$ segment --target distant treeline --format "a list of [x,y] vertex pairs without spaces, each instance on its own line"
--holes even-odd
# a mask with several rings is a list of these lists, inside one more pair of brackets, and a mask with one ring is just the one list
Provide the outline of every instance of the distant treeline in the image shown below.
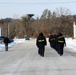
[[65,15],[62,11],[60,12],[51,12],[50,10],[46,9],[45,9],[42,14],[40,18],[39,17],[35,18],[34,18],[27,16],[22,16],[21,19],[15,19],[9,18],[1,19],[2,23],[2,35],[4,36],[8,36],[13,38],[17,36],[17,37],[21,38],[25,36],[26,35],[30,36],[31,37],[37,37],[40,32],[43,32],[46,37],[48,37],[48,35],[49,33],[54,34],[58,34],[60,32],[64,34],[68,37],[72,37],[73,35],[73,22],[76,18],[76,15],[72,15],[68,13],[67,15],[65,12]]

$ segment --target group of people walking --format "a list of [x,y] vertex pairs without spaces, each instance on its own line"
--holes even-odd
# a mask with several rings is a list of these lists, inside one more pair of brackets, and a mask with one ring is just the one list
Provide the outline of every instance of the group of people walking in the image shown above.
[[[57,53],[61,56],[63,55],[64,44],[66,47],[66,43],[65,38],[62,33],[58,33],[58,35],[54,35],[50,34],[49,39],[50,40],[48,40],[51,48],[55,49]],[[47,44],[46,38],[45,37],[42,32],[38,35],[36,42],[36,44],[38,48],[38,54],[43,57],[44,57],[45,47]]]
[[64,44],[66,47],[66,43],[65,38],[62,33],[57,34],[59,35],[50,35],[49,39],[50,47],[51,47],[56,50],[59,55],[60,53],[60,56],[63,55]]

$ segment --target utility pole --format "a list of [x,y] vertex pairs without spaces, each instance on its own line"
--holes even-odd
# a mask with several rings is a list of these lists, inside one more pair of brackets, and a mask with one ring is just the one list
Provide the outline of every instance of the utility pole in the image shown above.
[[8,25],[7,30],[7,35],[9,38],[9,21],[8,23],[7,27]]
[[9,37],[9,24],[10,20],[8,20],[7,23],[7,37]]

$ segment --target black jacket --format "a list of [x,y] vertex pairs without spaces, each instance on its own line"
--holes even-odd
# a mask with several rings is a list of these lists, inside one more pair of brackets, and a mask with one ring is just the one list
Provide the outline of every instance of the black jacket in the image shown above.
[[39,34],[39,36],[37,38],[36,43],[37,47],[42,47],[46,45],[47,45],[46,39],[44,35],[43,34]]
[[65,44],[66,46],[65,38],[63,37],[59,38],[58,36],[58,42],[59,44],[63,44],[64,45]]
[[7,37],[4,38],[4,43],[9,43],[9,38]]

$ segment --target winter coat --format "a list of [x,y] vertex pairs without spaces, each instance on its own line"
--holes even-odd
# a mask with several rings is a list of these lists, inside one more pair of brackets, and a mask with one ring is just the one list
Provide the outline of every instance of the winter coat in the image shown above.
[[46,39],[44,35],[39,35],[37,38],[36,43],[37,47],[45,47],[43,46],[47,45]]
[[65,44],[66,46],[65,38],[63,36],[59,36],[61,37],[58,37],[58,43],[64,45]]
[[9,43],[9,38],[7,37],[4,38],[4,43],[8,43],[7,44]]

